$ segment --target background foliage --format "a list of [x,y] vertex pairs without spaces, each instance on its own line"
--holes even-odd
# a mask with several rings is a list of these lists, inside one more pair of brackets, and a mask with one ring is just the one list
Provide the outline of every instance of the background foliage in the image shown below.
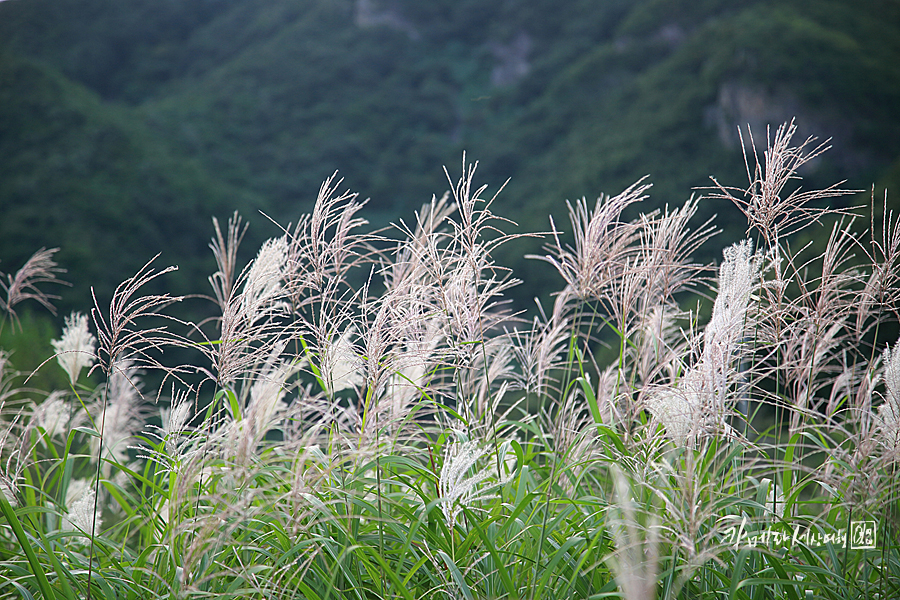
[[[309,208],[319,183],[338,169],[350,188],[371,199],[368,217],[379,226],[403,218],[447,184],[440,167],[457,165],[464,149],[488,181],[511,180],[499,200],[502,214],[514,215],[522,231],[546,231],[548,212],[563,220],[565,200],[618,192],[653,167],[650,207],[682,203],[691,187],[707,185],[710,172],[727,185],[744,180],[736,127],[749,123],[760,139],[766,126],[797,118],[800,136],[832,137],[833,150],[802,174],[810,187],[849,178],[847,187],[866,189],[897,180],[900,150],[900,4],[895,0],[686,1],[672,0],[549,1],[283,0],[132,0],[10,0],[0,3],[0,267],[11,272],[39,246],[61,246],[59,259],[77,285],[64,292],[63,309],[89,306],[89,284],[103,297],[162,247],[165,261],[182,267],[172,289],[184,293],[213,270],[205,245],[211,214],[223,219],[237,208],[252,220],[248,247],[277,232],[255,209],[287,224]],[[539,243],[526,241],[502,249],[500,259],[531,283],[516,293],[520,304],[555,287],[555,282],[537,283],[533,264],[520,258]],[[725,202],[702,207],[729,227],[734,208]]]

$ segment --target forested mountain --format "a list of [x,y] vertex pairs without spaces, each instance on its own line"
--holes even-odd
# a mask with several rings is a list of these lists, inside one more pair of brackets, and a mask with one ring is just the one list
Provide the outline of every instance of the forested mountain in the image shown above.
[[[458,175],[463,154],[480,163],[478,179],[496,189],[509,178],[495,211],[517,219],[523,231],[546,230],[548,212],[564,222],[565,200],[616,192],[649,173],[654,205],[680,204],[713,173],[723,183],[741,186],[745,178],[736,127],[750,123],[755,136],[765,137],[765,127],[796,117],[800,136],[831,137],[833,148],[805,174],[807,187],[848,179],[847,187],[863,188],[898,180],[900,149],[900,3],[896,0],[604,0],[130,0],[4,0],[0,10],[0,270],[10,271],[39,246],[62,246],[58,258],[77,285],[64,293],[63,305],[86,308],[91,283],[104,293],[158,252],[182,267],[174,292],[202,292],[212,263],[207,246],[213,215],[224,218],[237,208],[252,221],[250,244],[278,231],[256,212],[259,208],[284,224],[308,210],[323,179],[338,169],[347,187],[371,199],[367,214],[377,225],[396,220],[448,187],[441,166]],[[520,258],[532,246],[511,249],[502,259],[527,280],[534,267]],[[728,236],[743,231],[738,220],[719,219]],[[708,204],[705,213],[731,214],[733,207]],[[534,283],[521,292],[526,296],[541,291]]]

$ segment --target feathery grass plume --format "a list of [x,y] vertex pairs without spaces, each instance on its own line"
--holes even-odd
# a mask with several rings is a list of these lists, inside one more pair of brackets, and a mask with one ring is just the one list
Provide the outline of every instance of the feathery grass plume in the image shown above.
[[[664,210],[640,215],[634,223],[637,228],[638,239],[623,251],[619,275],[612,278],[601,300],[608,315],[612,317],[623,339],[642,339],[648,342],[663,334],[659,329],[657,335],[648,336],[647,324],[661,308],[670,305],[668,312],[675,313],[676,294],[695,289],[704,279],[707,266],[693,261],[692,254],[719,231],[708,221],[692,232],[688,224],[696,213],[698,199],[692,196],[683,207],[670,210],[667,205]],[[646,357],[641,357],[641,345],[624,344],[620,350],[625,358],[646,367]],[[630,384],[643,383],[651,374],[649,370],[638,368],[632,375]],[[666,310],[658,316],[657,324],[662,325],[665,320]],[[644,344],[646,351],[651,348]]]
[[15,324],[18,320],[14,307],[22,301],[30,299],[34,300],[43,306],[55,316],[55,309],[51,301],[60,297],[41,291],[37,286],[44,283],[67,284],[57,277],[57,273],[64,273],[65,269],[59,268],[53,257],[59,248],[48,249],[42,248],[31,256],[15,275],[6,275],[6,282],[0,272],[0,287],[4,291],[6,298],[0,298],[0,308],[11,316]]
[[215,374],[206,373],[220,386],[227,387],[256,365],[261,364],[281,337],[288,334],[290,328],[278,320],[288,312],[283,283],[287,261],[288,242],[283,236],[267,240],[260,249],[256,257],[242,272],[228,292],[224,286],[230,277],[222,271],[218,271],[209,279],[218,299],[226,299],[220,321],[220,338],[198,346],[212,363]]
[[276,346],[250,387],[247,414],[247,419],[252,422],[257,436],[261,439],[267,432],[275,426],[280,414],[284,411],[285,405],[283,399],[287,391],[287,381],[298,367],[285,360],[281,356],[287,343],[285,339],[280,347]]
[[544,246],[548,254],[543,256],[529,255],[528,258],[534,258],[550,263],[560,273],[572,294],[580,300],[600,299],[605,297],[608,286],[622,275],[628,258],[634,251],[629,249],[639,234],[636,222],[622,222],[621,214],[625,208],[648,197],[645,193],[651,186],[641,179],[616,196],[602,196],[597,200],[594,210],[590,211],[584,197],[573,205],[567,201],[570,222],[573,228],[575,247],[560,243],[560,233],[551,219],[551,230],[556,244]]
[[97,510],[96,493],[93,487],[86,486],[79,498],[67,504],[67,515],[61,521],[62,531],[76,531],[87,538],[92,539],[97,531],[101,526],[101,516]]
[[287,391],[287,381],[298,369],[297,365],[285,360],[283,356],[288,340],[280,338],[271,345],[269,353],[259,365],[254,365],[249,371],[238,396],[238,406],[242,407],[235,415],[229,407],[231,419],[222,425],[217,433],[221,443],[225,459],[245,466],[250,464],[266,434],[273,429],[285,414],[286,404],[283,399]]
[[285,414],[286,404],[283,399],[287,391],[287,380],[297,371],[298,367],[284,360],[282,356],[288,340],[282,340],[275,344],[263,365],[254,368],[254,379],[245,383],[241,393],[240,403],[245,406],[240,415],[232,415],[232,420],[223,426],[223,449],[226,460],[235,462],[241,465],[248,465],[257,452],[267,433],[275,427]]
[[[474,405],[475,410],[472,416],[476,420],[497,423],[498,417],[504,416],[491,407],[497,403],[497,398],[501,396],[515,379],[514,353],[511,342],[507,337],[498,335],[489,339],[483,344],[480,352],[474,354],[473,361],[470,366],[473,377],[469,380],[463,378],[464,387],[461,391],[463,398],[468,398]],[[474,373],[480,373],[481,377],[474,377]]]
[[[898,437],[893,417],[894,411],[886,397],[884,403],[876,409],[872,407],[876,389],[885,371],[881,366],[882,357],[875,356],[869,365],[846,366],[843,373],[831,378],[835,385],[845,388],[844,395],[835,404],[840,410],[827,407],[824,419],[811,419],[801,427],[820,438],[816,446],[807,450],[812,458],[823,448],[827,448],[827,457],[812,473],[814,479],[829,493],[821,511],[827,512],[836,508],[859,517],[883,514],[886,500],[896,487],[893,463],[900,454],[896,441]],[[805,459],[791,468],[804,472],[808,470],[803,463],[818,464],[818,460]],[[851,354],[852,348],[845,348],[855,361],[860,356]]]
[[719,229],[712,225],[711,217],[695,231],[690,230],[689,222],[696,214],[700,199],[692,195],[681,208],[670,209],[668,205],[661,211],[639,216],[641,237],[640,244],[641,256],[640,263],[644,271],[647,283],[643,311],[668,301],[677,293],[687,289],[693,289],[699,282],[698,276],[702,275],[706,269],[705,265],[694,262],[692,256],[704,244],[715,235],[719,233]]
[[677,575],[669,583],[671,597],[681,597],[678,592],[693,578],[697,570],[712,563],[723,565],[730,550],[734,548],[725,538],[724,533],[736,517],[740,520],[745,514],[744,498],[735,490],[754,481],[749,475],[756,465],[751,462],[742,465],[734,461],[733,446],[707,437],[697,448],[670,455],[661,461],[655,457],[638,462],[632,486],[634,497],[645,497],[645,509],[655,515],[665,515],[664,521],[653,521],[659,529],[658,537],[664,538],[678,564],[670,563]]
[[860,190],[846,190],[838,188],[839,183],[822,190],[801,191],[799,186],[784,197],[785,187],[791,180],[801,179],[796,173],[803,165],[816,158],[829,149],[828,140],[812,148],[816,137],[810,137],[798,146],[790,146],[791,140],[797,129],[793,119],[788,123],[784,123],[778,127],[772,140],[767,127],[767,144],[762,164],[752,136],[748,126],[749,144],[754,160],[753,173],[747,155],[747,145],[739,128],[749,186],[745,189],[724,187],[711,177],[717,191],[708,197],[729,200],[736,204],[748,219],[747,234],[756,229],[770,247],[777,246],[781,239],[819,220],[826,214],[851,214],[852,209],[812,207],[808,205],[814,201],[856,193]]
[[614,504],[609,507],[608,518],[608,527],[612,535],[616,550],[608,559],[615,574],[617,584],[625,600],[651,600],[656,597],[659,557],[660,533],[661,529],[658,517],[655,512],[645,514],[645,519],[639,518],[639,511],[635,497],[641,498],[642,494],[641,490],[631,483],[621,469],[613,464],[611,471],[614,487]]
[[74,312],[65,319],[65,325],[61,339],[51,341],[56,354],[57,360],[64,371],[68,374],[71,385],[74,386],[82,369],[91,366],[95,359],[95,351],[96,339],[88,330],[88,316],[81,313]]
[[872,270],[856,305],[856,340],[861,341],[864,335],[871,327],[876,326],[884,320],[888,313],[892,313],[896,321],[900,319],[900,214],[895,220],[893,211],[888,211],[887,190],[885,191],[880,241],[877,237],[874,214],[875,214],[874,193],[871,207],[870,248],[865,244],[860,244],[866,254]]
[[521,368],[520,374],[513,373],[513,378],[517,380],[520,387],[527,393],[541,397],[552,391],[558,396],[560,390],[556,389],[558,382],[553,379],[553,371],[561,367],[569,339],[571,323],[560,308],[562,304],[559,296],[554,305],[554,310],[549,319],[544,313],[542,306],[537,301],[540,317],[534,317],[531,328],[526,333],[516,328],[507,334],[511,340],[515,361]]
[[336,172],[322,184],[311,216],[306,224],[308,229],[302,228],[299,222],[297,230],[307,235],[295,235],[295,247],[305,250],[303,254],[306,262],[310,265],[315,286],[320,289],[327,279],[341,280],[349,269],[360,256],[361,249],[369,250],[366,237],[359,237],[352,231],[367,224],[367,220],[355,216],[367,203],[357,201],[358,194],[347,191],[339,195],[335,195],[343,179],[336,179]]
[[185,431],[185,428],[191,416],[191,403],[184,398],[189,391],[185,391],[182,397],[175,396],[169,409],[161,408],[160,413],[162,426],[161,429],[167,438],[170,436],[179,434]]
[[752,326],[752,315],[747,312],[753,292],[758,288],[764,257],[758,252],[754,253],[751,240],[744,240],[724,250],[724,259],[718,273],[718,288],[711,318],[704,331],[701,366],[707,376],[707,383],[718,396],[720,404],[724,402],[729,385],[728,378],[745,331]]
[[137,323],[145,318],[154,317],[177,322],[175,318],[158,312],[164,308],[183,299],[179,296],[171,297],[168,293],[134,297],[141,288],[161,276],[177,269],[173,265],[155,273],[150,265],[159,255],[149,261],[132,277],[117,286],[110,301],[108,321],[102,312],[92,287],[93,306],[91,313],[97,334],[99,344],[95,354],[96,361],[91,368],[89,374],[99,367],[109,378],[113,376],[117,362],[124,357],[133,363],[135,368],[156,369],[175,375],[178,369],[167,368],[154,357],[153,353],[160,353],[168,346],[189,346],[189,341],[169,331],[163,326],[140,328]]
[[414,288],[424,283],[427,278],[429,266],[424,260],[427,255],[427,249],[435,237],[440,241],[449,237],[445,225],[456,209],[456,205],[448,200],[449,191],[439,199],[433,197],[430,203],[426,203],[415,214],[416,226],[413,230],[402,220],[393,226],[405,237],[398,242],[394,255],[394,259],[383,266],[382,273],[384,274],[386,287],[391,290],[397,290],[405,287]]
[[400,432],[412,433],[416,428],[400,428],[413,412],[422,415],[431,411],[430,407],[422,411],[412,405],[423,395],[426,378],[430,378],[427,369],[436,358],[435,353],[440,342],[444,339],[442,322],[436,316],[425,313],[434,309],[424,305],[422,295],[412,283],[392,281],[400,285],[393,287],[387,286],[381,297],[371,297],[369,282],[365,284],[360,294],[360,318],[361,328],[359,361],[360,373],[363,377],[366,394],[360,413],[363,438],[369,442],[384,434],[389,434],[392,444],[398,442]]
[[762,255],[753,252],[753,243],[749,240],[744,240],[723,250],[724,260],[719,270],[718,279],[718,288],[711,318],[704,331],[703,339],[704,343],[702,360],[708,363],[710,367],[722,373],[733,361],[733,356],[746,328],[753,324],[749,322],[748,309],[752,293],[758,285],[763,259]]
[[328,387],[327,391],[329,396],[346,389],[359,389],[365,382],[363,374],[363,362],[353,343],[352,338],[356,335],[355,326],[351,325],[341,333],[337,335],[333,342],[326,346],[321,361],[320,370]]
[[54,391],[38,405],[33,408],[31,420],[33,424],[43,429],[47,438],[51,439],[58,436],[65,436],[70,426],[73,426],[80,421],[79,414],[65,397],[65,393],[61,391]]
[[686,317],[686,314],[670,301],[658,305],[650,309],[648,313],[643,315],[637,334],[636,345],[626,348],[626,354],[631,360],[634,372],[635,384],[645,386],[659,379],[670,381],[676,380],[682,359],[689,351],[689,341],[677,325],[678,321]]
[[888,345],[883,354],[883,376],[886,391],[884,401],[878,410],[876,421],[878,429],[879,440],[882,446],[895,458],[900,456],[900,352],[895,344],[893,352]]
[[215,236],[209,245],[214,255],[218,269],[211,278],[212,286],[221,310],[225,311],[228,301],[232,297],[237,269],[237,253],[249,224],[244,222],[242,228],[242,220],[237,211],[228,220],[226,231],[227,235],[223,236],[217,219],[213,217]]
[[280,310],[284,307],[280,304],[283,297],[282,280],[284,276],[287,258],[287,240],[283,237],[268,239],[261,248],[256,258],[251,264],[247,275],[244,281],[244,289],[240,297],[241,302],[240,313],[250,326]]
[[347,277],[356,267],[369,262],[375,262],[380,254],[371,243],[381,238],[375,234],[363,234],[356,231],[369,222],[356,216],[366,203],[357,201],[358,194],[347,191],[338,194],[338,188],[342,182],[334,172],[320,187],[313,212],[302,217],[294,228],[287,227],[284,232],[289,241],[284,283],[285,291],[295,317],[301,321],[303,329],[313,332],[317,342],[325,342],[323,335],[329,328],[329,324],[342,321],[336,316],[344,310],[347,299],[353,296]]
[[[70,507],[79,500],[83,498],[93,486],[90,480],[82,478],[75,479],[73,478],[68,483],[65,493],[64,506],[66,507]],[[64,523],[60,524],[65,527]],[[68,508],[65,509],[68,513]]]
[[209,441],[190,434],[190,421],[193,401],[188,398],[194,391],[189,388],[177,392],[173,389],[172,399],[169,407],[161,407],[159,411],[161,426],[147,425],[142,434],[142,442],[138,448],[137,458],[152,464],[156,475],[169,475],[170,479],[164,490],[166,504],[171,500],[173,506],[187,495],[187,488],[193,488],[198,482],[197,473],[203,467],[197,464],[203,460],[204,443]]
[[476,440],[448,442],[445,448],[444,459],[439,475],[438,490],[441,500],[441,506],[448,528],[452,530],[455,526],[456,520],[463,508],[473,508],[476,501],[487,498],[486,490],[481,484],[491,476],[491,468],[487,466],[478,469],[477,462],[488,453],[489,449],[483,446]]
[[639,242],[632,257],[626,259],[626,265],[621,276],[612,286],[606,304],[625,338],[638,340],[636,345],[628,344],[621,350],[633,365],[632,384],[645,384],[667,368],[671,353],[685,350],[670,346],[678,341],[674,320],[682,314],[677,305],[676,294],[696,288],[705,278],[707,266],[693,261],[692,256],[695,251],[719,231],[708,220],[695,231],[691,231],[689,223],[696,213],[699,199],[693,196],[682,207],[671,210],[666,206],[664,210],[641,215],[638,220]]
[[800,293],[789,302],[765,314],[770,337],[778,335],[777,350],[780,356],[778,368],[782,371],[787,400],[791,410],[790,425],[792,431],[797,431],[804,420],[821,418],[815,406],[822,401],[819,396],[835,375],[841,373],[839,356],[846,354],[854,328],[852,323],[864,277],[859,270],[851,266],[853,259],[852,250],[858,243],[858,236],[850,230],[852,223],[837,222],[832,229],[824,253],[815,260],[820,261],[821,275],[812,279],[806,273],[809,263],[799,264],[796,255],[787,259],[792,278]]
[[753,252],[751,241],[745,240],[724,249],[724,261],[719,270],[718,289],[711,318],[704,331],[702,353],[698,362],[687,369],[682,378],[669,387],[651,386],[644,398],[645,406],[664,427],[668,436],[679,446],[692,439],[698,433],[723,428],[727,406],[726,402],[734,376],[734,363],[745,329],[751,325],[748,307],[753,291],[759,284],[762,256]]
[[[457,206],[448,200],[449,192],[439,199],[434,197],[415,214],[416,226],[413,230],[402,221],[394,226],[405,237],[397,242],[392,261],[383,256],[380,270],[386,290],[375,304],[373,324],[379,325],[366,337],[366,353],[370,360],[380,354],[384,357],[380,365],[388,379],[379,411],[392,429],[409,415],[409,409],[420,399],[446,389],[446,380],[439,372],[442,366],[453,360],[448,351],[450,329],[441,300],[442,281],[448,276],[446,267],[458,259],[451,247],[453,237],[447,230],[448,218]],[[415,414],[423,415],[431,411],[418,403]]]
[[[115,363],[103,394],[95,407],[94,422],[99,429],[100,437],[91,437],[90,443],[91,455],[102,463],[102,472],[107,477],[112,471],[112,464],[123,465],[128,457],[128,449],[133,437],[140,429],[142,422],[140,407],[142,401],[140,373],[137,364],[127,359],[121,359]],[[101,442],[103,451],[100,453]]]
[[458,219],[448,218],[452,233],[445,248],[441,249],[435,235],[427,249],[433,267],[440,267],[440,276],[435,278],[439,289],[438,299],[441,313],[447,319],[448,341],[453,351],[457,353],[457,364],[465,368],[471,366],[475,352],[482,352],[490,332],[509,318],[505,306],[509,302],[503,299],[504,292],[519,283],[508,270],[495,263],[491,255],[498,247],[519,236],[505,233],[499,229],[500,225],[515,223],[493,214],[490,209],[502,188],[488,201],[480,197],[487,190],[487,184],[473,190],[473,181],[478,162],[467,165],[463,154],[463,167],[461,176],[455,184],[445,168],[445,174],[451,184],[451,193],[458,210]]
[[[441,363],[442,359],[440,347],[444,339],[444,331],[438,318],[434,317],[429,318],[420,314],[417,319],[411,315],[409,319],[403,319],[403,311],[392,316],[399,332],[398,348],[391,361],[389,386],[386,392],[390,415],[389,423],[398,423],[408,415],[410,408],[426,395],[433,395],[437,390],[440,380],[435,371]],[[419,404],[416,408],[417,414],[423,415],[428,412]],[[396,309],[399,303],[392,306]]]
[[[581,386],[575,386],[557,403],[549,403],[541,406],[536,419],[548,454],[556,465],[553,486],[560,485],[564,495],[570,498],[577,498],[579,479],[595,468],[599,447],[596,423],[587,405],[587,399]],[[606,425],[615,426],[615,422],[606,411],[601,418]]]
[[[165,442],[165,448],[168,458],[179,459],[187,442],[184,438],[191,417],[192,403],[188,398],[192,391],[190,388],[173,394],[170,406],[160,408],[161,427],[150,426],[156,431],[151,435]],[[151,460],[162,462],[162,457],[151,455]]]
[[703,406],[703,400],[693,381],[696,377],[695,371],[691,371],[681,380],[677,386],[661,386],[648,388],[644,401],[646,407],[657,421],[662,424],[668,437],[672,440],[676,447],[681,447],[693,439],[699,429]]

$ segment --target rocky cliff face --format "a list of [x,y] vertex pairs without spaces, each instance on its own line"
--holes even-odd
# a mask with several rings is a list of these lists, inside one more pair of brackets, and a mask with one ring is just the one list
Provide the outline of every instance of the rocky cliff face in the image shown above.
[[[771,90],[760,84],[752,84],[730,80],[720,83],[715,103],[707,107],[705,114],[705,123],[715,128],[719,140],[725,148],[739,149],[742,139],[746,149],[752,152],[750,133],[758,146],[781,124],[793,120],[797,123],[796,139],[804,140],[812,136],[821,141],[830,140],[832,162],[849,171],[869,168],[873,160],[871,153],[853,143],[854,135],[854,126],[851,120],[840,116],[836,111],[825,108],[817,109],[804,103],[786,86],[781,89]],[[811,174],[821,162],[817,160],[811,160],[804,168],[801,174]]]

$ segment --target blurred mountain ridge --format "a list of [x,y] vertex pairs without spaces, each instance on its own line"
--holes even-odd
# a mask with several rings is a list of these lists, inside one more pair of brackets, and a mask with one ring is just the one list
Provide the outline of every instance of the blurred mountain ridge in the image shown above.
[[[223,219],[238,208],[252,223],[247,252],[278,230],[257,212],[260,208],[284,225],[309,209],[321,182],[337,169],[349,188],[371,199],[366,215],[378,226],[410,216],[413,210],[448,187],[442,166],[458,176],[462,153],[480,162],[477,178],[495,189],[510,179],[493,210],[516,219],[522,231],[546,230],[548,213],[565,223],[564,200],[617,192],[647,173],[654,184],[650,207],[681,203],[712,174],[728,186],[746,184],[737,127],[749,124],[755,141],[765,140],[766,128],[796,117],[800,135],[831,139],[832,148],[804,176],[804,187],[849,180],[845,187],[893,186],[900,171],[900,1],[856,2],[845,0],[611,0],[606,2],[531,0],[137,0],[5,0],[0,9],[0,270],[11,271],[39,246],[61,246],[59,259],[77,285],[64,293],[63,307],[87,308],[89,284],[107,294],[157,252],[181,266],[173,292],[206,292],[205,278],[214,267],[208,248],[211,216]],[[532,240],[497,257],[530,284],[520,292],[525,298],[557,286],[521,256],[540,247]],[[744,232],[734,208],[709,202],[702,217],[717,213],[729,239]]]

